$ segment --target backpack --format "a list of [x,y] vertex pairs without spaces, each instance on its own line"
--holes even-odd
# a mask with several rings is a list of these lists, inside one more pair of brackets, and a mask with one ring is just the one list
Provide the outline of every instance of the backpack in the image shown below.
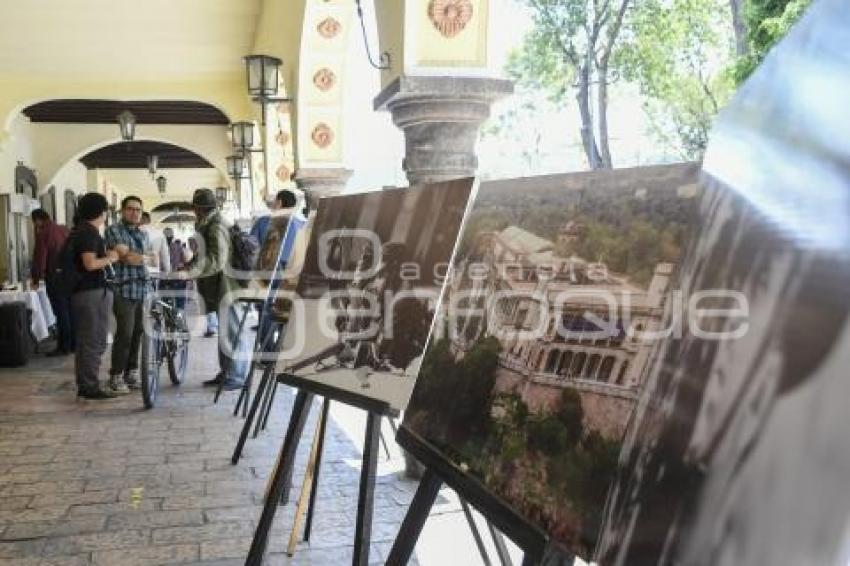
[[73,230],[63,245],[57,257],[56,264],[48,268],[47,279],[51,286],[60,296],[69,297],[73,294],[83,276],[78,269],[75,254],[75,236]]
[[259,243],[256,238],[242,231],[238,225],[235,224],[229,227],[229,234],[231,247],[230,260],[230,265],[234,270],[243,271],[252,271],[255,267],[259,252]]

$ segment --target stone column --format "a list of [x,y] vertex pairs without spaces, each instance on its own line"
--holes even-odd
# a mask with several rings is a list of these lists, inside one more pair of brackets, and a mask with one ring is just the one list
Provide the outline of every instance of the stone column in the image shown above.
[[295,172],[294,180],[298,188],[305,191],[310,210],[316,210],[320,198],[339,194],[343,192],[349,179],[353,173],[350,169],[336,168],[300,168]]
[[386,87],[374,100],[374,109],[389,111],[395,124],[404,131],[406,146],[403,167],[411,184],[436,182],[475,175],[478,164],[475,148],[481,124],[489,117],[491,103],[514,92],[512,81],[486,78],[451,77],[401,76]]

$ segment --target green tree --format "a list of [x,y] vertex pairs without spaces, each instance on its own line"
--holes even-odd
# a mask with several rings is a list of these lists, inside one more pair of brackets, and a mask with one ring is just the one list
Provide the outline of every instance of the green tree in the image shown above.
[[735,68],[735,78],[740,83],[747,79],[775,44],[785,36],[790,29],[799,19],[810,4],[812,0],[747,0],[743,7],[743,12],[749,49],[749,53],[742,57]]
[[699,159],[705,149],[713,119],[732,94],[733,84],[726,69],[734,63],[733,28],[730,24],[730,12],[721,0],[640,0],[631,11],[617,61],[627,79],[637,84],[644,96],[643,105],[658,140],[688,160]]
[[[608,135],[608,88],[611,80],[613,56],[617,48],[618,39],[631,0],[520,0],[531,9],[534,26],[525,39],[523,46],[513,54],[508,65],[508,73],[521,84],[546,90],[554,102],[565,103],[568,96],[574,91],[581,121],[580,136],[590,169],[612,168],[612,163]],[[595,96],[595,115],[593,100]]]

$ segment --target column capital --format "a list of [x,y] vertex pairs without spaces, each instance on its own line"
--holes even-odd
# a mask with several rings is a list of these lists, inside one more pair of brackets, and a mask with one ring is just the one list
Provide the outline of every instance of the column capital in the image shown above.
[[344,191],[347,183],[353,173],[353,170],[336,167],[326,168],[300,168],[295,171],[294,180],[298,188],[304,190],[307,196],[308,205],[311,210],[316,210],[320,198],[339,194]]
[[475,148],[481,124],[489,117],[492,103],[513,93],[513,82],[506,80],[489,78],[438,76],[401,76],[388,85],[374,100],[374,109],[391,111],[393,122],[405,133],[406,149],[403,167],[411,184],[435,182],[474,175],[478,165]]

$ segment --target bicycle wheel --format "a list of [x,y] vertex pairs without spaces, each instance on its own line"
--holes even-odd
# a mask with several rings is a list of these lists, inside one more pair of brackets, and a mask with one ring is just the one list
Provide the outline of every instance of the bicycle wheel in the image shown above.
[[160,370],[162,363],[161,341],[152,332],[149,336],[146,332],[143,338],[141,359],[141,387],[144,406],[148,409],[154,408],[158,392]]
[[189,355],[189,339],[178,338],[173,341],[177,344],[168,357],[168,366],[169,376],[173,385],[178,386],[182,383],[185,377],[188,365]]

